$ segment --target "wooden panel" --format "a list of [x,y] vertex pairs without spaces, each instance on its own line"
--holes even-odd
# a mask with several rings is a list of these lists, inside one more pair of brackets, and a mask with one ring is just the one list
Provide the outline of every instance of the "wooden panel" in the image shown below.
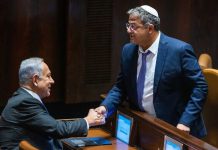
[[[66,102],[69,103],[87,102],[92,101],[97,101],[99,93],[103,92],[109,88],[108,86],[111,81],[111,47],[112,25],[112,1],[110,0],[104,1],[98,0],[83,2],[85,1],[77,1],[69,1],[69,10],[68,37],[67,60],[67,80],[66,87],[67,91],[66,96]],[[83,20],[79,19],[83,17]]]
[[[137,128],[138,126],[138,131],[139,143],[143,149],[162,149],[163,145],[164,133],[160,130],[157,129],[153,127],[153,125],[146,122],[139,122]],[[146,132],[146,136],[144,135]]]
[[80,19],[85,17],[86,9],[86,5],[84,1],[78,0],[69,0],[67,1],[68,5],[67,12],[68,17],[67,20],[68,20],[67,25],[67,49],[66,53],[67,57],[66,62],[67,67],[66,68],[66,86],[65,84],[66,92],[66,103],[71,103],[78,102],[81,94],[80,90],[80,85],[82,84],[83,80],[81,71],[82,65],[84,62],[84,45],[83,41],[84,37],[84,19]]
[[213,0],[206,1],[202,0],[198,1],[199,0],[192,0],[191,3],[191,7],[190,11],[191,15],[191,29],[189,35],[191,40],[190,41],[196,49],[197,55],[199,56],[200,54],[205,52],[211,55],[212,57],[213,62],[213,66],[214,68],[218,68],[218,58],[217,60],[218,54],[218,45],[217,41],[218,39],[218,16],[218,8],[216,7],[218,3],[217,1]]
[[0,99],[5,103],[7,100],[18,86],[18,73],[19,65],[22,60],[26,58],[35,56],[39,57],[43,57],[48,64],[52,72],[54,80],[58,86],[54,86],[51,97],[47,100],[55,101],[63,99],[64,86],[64,82],[62,80],[62,74],[61,74],[64,70],[64,57],[65,39],[64,41],[66,32],[63,32],[64,20],[64,13],[65,9],[64,0],[61,5],[58,0],[13,0],[9,1],[5,0],[2,0],[0,7],[2,13],[0,13],[0,29],[2,34],[0,35],[1,63],[0,65],[3,71],[1,73],[1,83],[5,90],[0,90]]
[[[1,69],[0,78],[0,83],[4,88],[0,90],[0,97],[1,103],[5,103],[7,99],[18,86],[18,79],[17,74],[20,62],[22,59],[33,56],[39,56],[44,58],[49,65],[56,83],[52,89],[52,94],[49,100],[56,101],[66,101],[66,103],[74,103],[93,101],[97,101],[99,93],[107,92],[114,83],[119,69],[120,55],[123,45],[128,42],[128,36],[126,32],[125,25],[128,19],[126,12],[129,9],[143,4],[147,4],[152,6],[158,10],[161,21],[161,31],[171,36],[176,37],[193,45],[197,55],[203,52],[207,52],[212,56],[213,62],[213,67],[218,68],[218,50],[217,38],[218,12],[217,6],[218,1],[212,0],[207,1],[201,0],[165,0],[161,1],[147,0],[108,0],[106,1],[94,0],[10,0],[1,0],[0,5],[0,65]],[[101,17],[96,17],[99,13]]]
[[111,68],[111,48],[112,26],[112,0],[104,0],[106,1],[98,0],[97,0],[88,1],[87,6],[87,13],[86,34],[86,52],[85,57],[84,76],[85,84],[89,85],[90,84],[99,84],[108,83],[110,82]]
[[[203,149],[212,150],[218,150],[218,148],[215,147],[185,132],[178,129],[170,124],[167,123],[159,119],[149,115],[147,113],[136,111],[125,107],[120,107],[119,110],[120,111],[134,118],[134,125],[135,125],[133,133],[135,134],[136,138],[132,138],[133,142],[138,147],[142,149],[151,150],[155,149],[156,150],[161,149],[159,150],[163,149],[164,141],[164,136],[166,135],[176,140],[184,145],[184,149],[193,150],[205,150]],[[115,116],[114,116],[108,120],[106,125],[107,131],[112,131],[112,135],[114,135],[113,131],[114,132],[115,132],[114,127],[116,127]]]

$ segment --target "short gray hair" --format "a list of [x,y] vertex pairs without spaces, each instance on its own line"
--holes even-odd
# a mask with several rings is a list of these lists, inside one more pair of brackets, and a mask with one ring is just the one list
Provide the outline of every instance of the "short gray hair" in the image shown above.
[[23,85],[30,82],[32,77],[36,74],[39,76],[43,75],[42,74],[42,66],[43,68],[42,63],[45,61],[41,58],[35,57],[31,57],[33,58],[29,58],[22,61],[20,65],[19,72],[19,82],[22,86]]
[[160,18],[151,14],[143,9],[142,7],[138,7],[131,9],[127,11],[128,16],[129,15],[138,16],[144,24],[145,25],[149,23],[150,24],[154,25],[155,30],[159,31],[160,29]]

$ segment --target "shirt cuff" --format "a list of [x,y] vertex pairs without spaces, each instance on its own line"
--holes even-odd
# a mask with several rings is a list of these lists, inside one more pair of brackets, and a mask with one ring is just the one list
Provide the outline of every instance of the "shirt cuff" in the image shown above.
[[89,130],[89,125],[88,121],[84,118],[84,119],[86,122],[87,126],[87,130]]

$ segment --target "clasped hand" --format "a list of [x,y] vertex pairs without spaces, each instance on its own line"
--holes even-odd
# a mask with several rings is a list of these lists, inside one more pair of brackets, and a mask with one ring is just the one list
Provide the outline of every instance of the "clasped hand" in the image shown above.
[[84,118],[88,121],[89,125],[90,126],[94,126],[101,125],[105,123],[105,116],[99,113],[93,109],[90,109],[88,114],[87,117]]

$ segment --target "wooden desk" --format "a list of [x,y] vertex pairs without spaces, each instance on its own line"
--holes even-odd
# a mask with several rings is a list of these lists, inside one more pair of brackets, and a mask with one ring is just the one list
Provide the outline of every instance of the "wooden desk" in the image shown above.
[[[86,150],[136,150],[136,148],[135,147],[131,147],[119,140],[111,136],[111,134],[107,132],[100,128],[91,128],[88,133],[88,137],[103,137],[111,141],[112,143],[112,145],[93,146],[84,147],[81,149]],[[64,149],[68,149],[69,150],[71,149],[69,145],[65,142],[63,142]]]
[[[206,142],[178,129],[170,124],[159,119],[151,116],[146,113],[130,109],[129,107],[125,106],[124,107],[120,107],[119,110],[125,114],[134,118],[135,129],[134,134],[134,138],[131,139],[132,142],[139,147],[144,150],[159,150],[163,149],[164,143],[164,136],[166,135],[170,137],[183,144],[184,148],[184,149],[191,150],[218,150],[218,147],[215,147]],[[115,117],[113,118],[112,118],[108,121],[107,122],[105,127],[114,134],[115,132],[116,121]],[[100,96],[103,100],[106,96],[106,94],[101,94]]]

